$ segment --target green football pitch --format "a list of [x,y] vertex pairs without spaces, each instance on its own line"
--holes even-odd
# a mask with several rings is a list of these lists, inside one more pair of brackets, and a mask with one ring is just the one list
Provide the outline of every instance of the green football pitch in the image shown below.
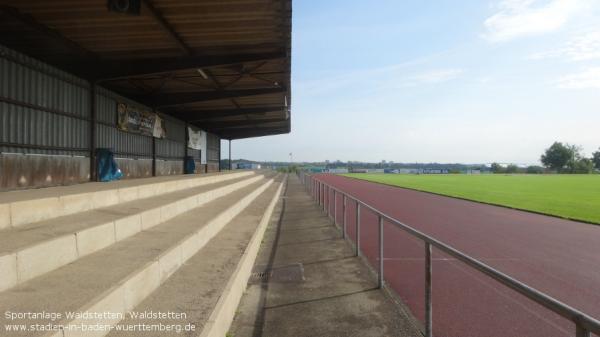
[[547,214],[570,219],[600,224],[600,175],[508,175],[494,174],[474,175],[452,174],[439,175],[379,174],[343,174],[346,176],[380,183],[477,201]]

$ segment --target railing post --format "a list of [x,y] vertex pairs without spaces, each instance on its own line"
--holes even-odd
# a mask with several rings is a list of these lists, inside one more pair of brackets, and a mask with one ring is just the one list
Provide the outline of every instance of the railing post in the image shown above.
[[327,214],[329,218],[331,214],[331,188],[328,184],[327,189]]
[[383,225],[383,218],[380,214],[378,215],[379,221],[379,271],[378,286],[379,288],[383,288],[384,282],[384,256]]
[[321,206],[322,204],[322,189],[323,187],[321,182],[319,181],[318,180],[319,190],[318,201],[318,205]]
[[324,184],[323,197],[323,210],[327,215],[327,208],[326,204],[328,195],[327,193],[328,189],[328,186]]
[[327,188],[328,194],[328,200],[327,209],[327,213],[330,218],[331,214],[331,198],[332,200],[331,193],[331,186],[328,185],[328,190]]
[[318,205],[320,205],[320,184],[318,180],[314,183],[316,183],[316,193],[315,198],[317,202]]
[[576,337],[591,337],[591,335],[590,331],[588,331],[583,327],[576,323]]
[[328,201],[329,199],[328,206],[328,214],[331,219],[332,210],[331,209],[331,200],[333,199],[332,196],[332,190],[330,185],[328,188]]
[[326,210],[326,214],[329,218],[330,214],[330,188],[328,184],[326,188],[327,194]]
[[331,217],[331,186],[328,185],[327,188],[327,214],[329,214],[330,219]]
[[360,255],[360,204],[357,199],[356,202],[356,251],[355,253],[357,257]]
[[328,187],[324,182],[323,185],[323,211],[327,211],[326,210],[327,205],[326,207],[327,195]]
[[325,185],[325,183],[323,183],[323,188],[324,186],[323,193],[323,209],[327,215],[328,217],[329,215],[329,213],[327,209],[327,202],[329,202],[329,196],[328,194],[329,190],[329,186]]
[[337,225],[337,204],[336,191],[334,188],[333,193],[333,200],[334,204],[333,219],[334,225],[338,226]]
[[431,248],[431,244],[425,241],[425,337],[432,337],[432,277]]
[[323,196],[323,209],[327,215],[328,217],[329,215],[329,211],[327,208],[327,204],[329,201],[329,186],[324,183],[323,182],[323,186],[325,186],[325,188]]
[[343,228],[342,226],[343,236],[342,236],[345,240],[346,236],[346,225],[347,221],[346,216],[346,201],[347,199],[345,194],[343,194],[343,203],[342,207],[343,213]]
[[320,205],[322,209],[324,209],[324,205],[325,191],[325,187],[323,182],[320,182]]

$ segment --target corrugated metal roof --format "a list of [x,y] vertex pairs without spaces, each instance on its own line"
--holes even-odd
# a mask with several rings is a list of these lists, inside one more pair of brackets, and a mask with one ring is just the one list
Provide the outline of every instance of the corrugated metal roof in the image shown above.
[[[107,11],[107,0],[0,0],[0,43],[90,80],[99,81],[102,85],[147,105],[163,104],[160,110],[229,139],[290,132],[289,105],[291,101],[290,75],[291,23],[291,0],[142,0],[142,9],[139,17]],[[168,98],[182,93],[199,93],[175,104]],[[253,121],[242,128],[235,122],[231,128],[230,123],[249,119]],[[256,89],[281,89],[269,91],[261,91]],[[260,123],[261,118],[269,123]],[[224,116],[218,116],[221,109]]]

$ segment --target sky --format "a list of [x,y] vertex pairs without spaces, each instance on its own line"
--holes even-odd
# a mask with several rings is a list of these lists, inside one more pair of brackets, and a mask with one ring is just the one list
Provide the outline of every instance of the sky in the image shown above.
[[[580,145],[587,156],[600,147],[600,0],[594,0],[371,0],[294,0],[293,5],[291,134],[232,141],[232,157],[259,160],[288,161],[292,152],[294,162],[330,160],[462,163],[502,163],[537,164],[542,152],[556,140]],[[223,157],[227,156],[227,146],[223,145]]]

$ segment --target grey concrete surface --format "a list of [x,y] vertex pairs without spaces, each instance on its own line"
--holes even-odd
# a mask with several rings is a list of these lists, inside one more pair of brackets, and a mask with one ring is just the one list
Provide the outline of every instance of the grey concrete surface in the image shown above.
[[91,183],[68,186],[52,187],[32,190],[0,192],[0,231],[13,227],[18,227],[44,220],[104,207],[113,206],[122,203],[186,189],[248,175],[253,175],[254,171],[242,171],[233,173],[223,173],[207,175],[189,175],[138,179],[105,183]]
[[[255,265],[255,273],[265,272],[271,276],[265,279],[258,274],[250,280],[246,293],[242,299],[228,336],[243,337],[266,336],[270,337],[291,336],[329,337],[340,336],[407,336],[414,337],[422,335],[409,314],[383,291],[377,288],[377,282],[362,260],[353,256],[353,251],[327,217],[312,201],[295,176],[290,175],[287,188],[282,203],[278,205],[279,219],[272,221],[268,229]],[[299,267],[303,272],[303,278],[297,276]]]
[[41,221],[32,224],[4,230],[0,236],[0,255],[32,246],[40,242],[68,234],[80,232],[84,229],[92,227],[144,212],[151,209],[157,208],[166,204],[187,198],[249,179],[251,177],[239,177],[231,180],[209,184],[180,191],[173,192],[111,206]]
[[107,336],[112,337],[147,337],[170,336],[198,336],[212,312],[237,265],[260,221],[266,209],[279,187],[282,176],[251,204],[231,221],[203,248],[192,257],[159,288],[135,308],[133,312],[168,312],[186,315],[173,319],[144,319],[129,317],[119,323],[123,327],[147,324],[179,325],[184,328],[189,325],[194,327],[195,331],[113,331]]
[[[89,255],[69,264],[0,293],[0,312],[28,313],[33,312],[61,313],[86,311],[95,312],[120,312],[136,305],[162,281],[182,263],[170,262],[170,256],[164,255],[171,251],[178,254],[171,256],[176,260],[184,260],[188,250],[195,255],[195,249],[203,245],[206,240],[201,237],[196,238],[198,231],[208,227],[224,214],[230,213],[233,206],[265,185],[267,178],[183,214],[147,230],[142,231],[105,249]],[[49,324],[66,324],[72,321],[65,317],[55,322],[45,319],[32,320],[28,319],[10,320],[3,314],[0,318],[0,327],[4,328],[4,324]],[[0,336],[46,336],[46,333],[39,331],[33,332],[9,333],[2,328]],[[176,268],[162,270],[162,261]],[[102,335],[103,334],[74,334],[80,336]],[[124,290],[115,294],[115,288]],[[223,225],[230,221],[224,218]],[[212,233],[221,229],[215,227]],[[149,273],[139,274],[147,269]],[[182,249],[172,250],[177,247]],[[102,324],[108,323],[103,320]]]
[[4,290],[55,269],[120,241],[141,231],[155,226],[187,211],[225,195],[261,179],[263,175],[252,175],[169,193],[84,212],[43,221],[5,231],[0,236],[0,261],[13,259],[13,267],[0,275],[0,291]]
[[8,191],[0,192],[0,204],[22,201],[56,197],[62,197],[70,195],[94,192],[111,190],[149,185],[166,182],[181,181],[188,181],[202,179],[208,177],[231,174],[239,171],[226,171],[197,175],[177,175],[154,177],[149,178],[129,179],[120,180],[109,182],[93,182],[64,186],[58,186],[35,189]]

